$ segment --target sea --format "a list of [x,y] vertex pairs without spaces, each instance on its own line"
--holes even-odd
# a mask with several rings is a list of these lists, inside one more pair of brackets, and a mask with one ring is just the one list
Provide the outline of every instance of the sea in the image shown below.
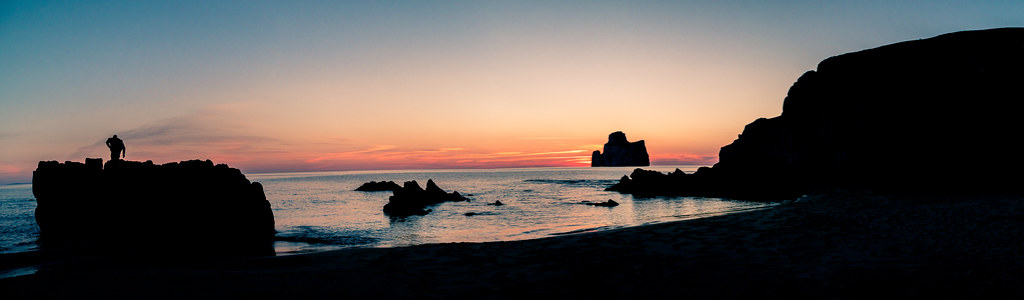
[[[632,172],[633,167],[571,168],[535,168],[464,170],[354,171],[290,173],[246,174],[248,179],[262,184],[275,216],[277,235],[274,247],[279,256],[347,248],[394,247],[439,243],[507,241],[532,239],[708,217],[765,208],[776,204],[713,198],[687,197],[640,198],[603,190]],[[0,187],[0,254],[36,251],[39,231],[34,218],[36,203],[29,184],[13,184]],[[371,181],[394,181],[400,184],[414,180],[424,187],[429,179],[448,192],[457,191],[471,200],[464,202],[447,202],[432,206],[429,215],[390,218],[381,211],[392,192],[355,192],[361,184]],[[653,166],[644,168],[665,172],[680,169],[689,173],[701,166]],[[617,201],[619,206],[607,207],[585,205],[609,200]],[[493,205],[497,200],[505,205]]]

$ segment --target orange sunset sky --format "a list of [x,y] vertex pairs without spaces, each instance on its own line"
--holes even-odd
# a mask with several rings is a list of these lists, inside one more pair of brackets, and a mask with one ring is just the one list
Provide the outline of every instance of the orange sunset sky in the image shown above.
[[632,140],[645,139],[654,165],[715,163],[719,147],[730,143],[746,124],[757,118],[779,115],[789,85],[827,56],[955,31],[1024,25],[1024,4],[1019,1],[851,1],[840,3],[823,1],[717,1],[543,1],[539,2],[329,1],[91,1],[85,2],[3,1],[0,12],[0,183],[29,182],[37,161],[109,157],[103,141],[115,133],[127,143],[127,159],[160,163],[200,158],[228,164],[248,172],[448,168],[485,168],[588,165],[591,152],[600,148],[610,132],[621,130]]

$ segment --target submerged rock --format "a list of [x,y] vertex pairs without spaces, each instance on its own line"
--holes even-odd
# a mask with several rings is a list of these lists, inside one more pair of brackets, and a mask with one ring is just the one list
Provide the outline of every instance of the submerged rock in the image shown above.
[[120,253],[161,253],[190,256],[215,255],[273,255],[274,221],[273,213],[260,183],[251,182],[237,169],[209,161],[193,160],[157,165],[150,161],[142,162],[117,160],[108,162],[103,167],[101,159],[87,159],[85,164],[74,162],[41,161],[33,174],[33,192],[37,201],[36,218],[40,231],[41,248]]
[[590,202],[584,201],[584,204],[593,206],[610,207],[618,206],[620,204],[615,201],[611,199],[608,200],[604,202]]
[[394,190],[394,194],[389,199],[389,201],[383,208],[384,213],[393,216],[425,215],[431,211],[427,206],[450,201],[468,201],[469,199],[463,196],[456,191],[449,193],[438,187],[432,180],[428,179],[427,185],[426,189],[421,188],[416,181],[407,181],[401,189]]
[[609,135],[608,141],[603,148],[604,152],[602,155],[601,151],[595,150],[592,155],[592,167],[609,166],[650,166],[649,158],[644,141],[629,142],[623,132],[617,131]]

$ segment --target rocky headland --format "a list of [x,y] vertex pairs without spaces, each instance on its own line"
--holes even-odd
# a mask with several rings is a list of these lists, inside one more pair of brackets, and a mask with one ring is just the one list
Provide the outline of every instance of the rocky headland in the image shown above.
[[260,183],[250,181],[237,169],[207,160],[193,160],[156,165],[151,161],[142,162],[115,160],[103,164],[101,159],[86,159],[85,163],[73,162],[41,161],[33,174],[33,192],[37,200],[36,218],[40,231],[41,249],[57,251],[136,254],[164,254],[176,256],[259,255],[274,255],[272,245],[275,234],[273,213]]
[[650,162],[648,153],[646,149],[645,142],[641,140],[634,142],[629,142],[624,133],[619,130],[610,134],[608,138],[608,142],[603,146],[604,154],[599,150],[595,150],[592,155],[592,167],[611,166],[649,166]]
[[648,171],[637,171],[610,189],[629,193],[728,197],[752,199],[790,199],[815,190],[842,188],[862,188],[899,192],[983,192],[987,193],[1018,192],[1024,163],[1015,138],[1024,127],[1018,119],[1018,103],[1024,93],[1020,86],[1024,76],[1024,28],[1005,28],[951,33],[927,39],[903,42],[828,58],[820,63],[817,68],[802,75],[790,89],[780,116],[759,119],[747,125],[734,143],[721,147],[718,164],[691,174],[653,174]]
[[389,201],[383,208],[384,213],[393,217],[399,217],[415,215],[424,215],[430,212],[426,207],[432,205],[450,201],[468,201],[469,199],[463,196],[457,191],[449,193],[440,188],[429,178],[425,189],[420,187],[416,181],[406,181],[401,189],[394,190],[394,194],[389,197]]

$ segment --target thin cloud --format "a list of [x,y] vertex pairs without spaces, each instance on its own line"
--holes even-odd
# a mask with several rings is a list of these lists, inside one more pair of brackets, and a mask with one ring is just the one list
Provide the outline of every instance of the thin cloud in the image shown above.
[[25,172],[25,168],[16,165],[0,163],[0,174],[5,175],[7,175],[20,174]]
[[396,146],[390,145],[377,145],[379,146],[374,146],[367,149],[354,151],[342,152],[331,153],[327,153],[323,155],[312,159],[306,160],[306,162],[312,163],[327,160],[341,160],[352,159],[363,156],[359,154],[366,154],[370,153],[381,152],[391,150],[396,148]]
[[661,165],[712,165],[717,162],[718,158],[717,156],[695,154],[689,153],[679,153],[675,154],[669,154],[651,155],[651,163]]
[[[266,137],[238,134],[228,131],[226,127],[211,123],[204,117],[197,115],[187,117],[172,118],[130,129],[112,132],[126,142],[129,155],[135,157],[143,157],[155,159],[191,159],[198,153],[227,154],[255,154],[280,153],[280,150],[263,148],[253,145],[271,145],[279,143],[277,139]],[[106,136],[91,144],[80,147],[69,156],[74,157],[93,157],[104,154],[107,150],[105,144]]]
[[558,137],[521,137],[517,139],[524,140],[577,140],[581,138],[578,138]]

